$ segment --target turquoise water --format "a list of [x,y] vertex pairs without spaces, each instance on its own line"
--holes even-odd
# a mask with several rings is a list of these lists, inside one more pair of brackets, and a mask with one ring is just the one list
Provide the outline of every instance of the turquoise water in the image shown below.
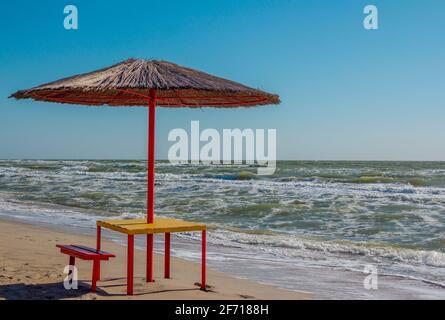
[[[256,167],[245,165],[173,165],[167,162],[156,162],[156,215],[207,222],[211,229],[209,240],[215,247],[234,248],[240,252],[248,250],[258,257],[306,265],[361,270],[365,264],[376,264],[383,273],[424,280],[445,285],[445,162],[371,162],[279,161],[274,176],[256,176]],[[82,227],[93,226],[97,217],[136,218],[144,216],[146,189],[146,170],[144,161],[0,161],[0,214],[13,216],[30,221],[45,221]],[[194,235],[186,234],[184,238],[193,239]]]

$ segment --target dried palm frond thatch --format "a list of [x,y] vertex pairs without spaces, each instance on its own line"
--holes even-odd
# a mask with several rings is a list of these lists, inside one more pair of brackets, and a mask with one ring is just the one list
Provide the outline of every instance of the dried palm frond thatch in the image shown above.
[[66,78],[26,90],[18,91],[10,96],[19,99],[31,98],[35,100],[88,105],[133,106],[147,106],[150,89],[156,89],[157,105],[168,107],[200,107],[204,106],[225,107],[254,106],[280,103],[279,96],[248,87],[244,85],[199,71],[184,67],[165,61],[134,59],[129,59],[110,67],[95,71]]

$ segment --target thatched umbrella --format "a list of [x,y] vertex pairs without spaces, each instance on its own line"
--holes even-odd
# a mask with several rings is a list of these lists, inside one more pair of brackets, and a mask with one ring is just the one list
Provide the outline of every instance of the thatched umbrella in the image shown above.
[[[66,78],[25,90],[18,91],[10,96],[19,99],[31,98],[35,100],[83,105],[100,106],[104,105],[113,106],[149,106],[148,172],[147,223],[154,223],[154,166],[155,126],[155,107],[222,107],[226,108],[239,107],[248,107],[281,103],[278,95],[270,94],[238,83],[165,61],[134,59],[129,59],[113,66],[95,71]],[[149,235],[147,239],[147,259],[152,265],[153,243],[153,236]]]

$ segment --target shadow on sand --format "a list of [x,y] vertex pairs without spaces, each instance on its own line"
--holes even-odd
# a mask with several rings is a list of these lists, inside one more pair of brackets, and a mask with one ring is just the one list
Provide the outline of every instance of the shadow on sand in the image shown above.
[[[104,280],[101,286],[97,288],[97,291],[90,296],[85,296],[90,293],[90,284],[79,280],[77,289],[68,290],[64,288],[63,282],[50,283],[46,284],[26,284],[22,283],[14,284],[0,285],[0,299],[13,300],[48,300],[71,299],[94,299],[95,295],[113,297],[121,297],[123,298],[127,296],[125,292],[126,288],[125,282],[120,284],[107,284],[107,282],[111,282],[117,280],[121,280],[120,278]],[[199,291],[199,288],[184,288],[182,289],[172,289],[156,290],[152,291],[135,293],[134,296],[140,296],[168,292],[191,291]],[[105,288],[122,287],[122,293],[109,293],[100,289],[100,287]]]
[[26,284],[22,283],[14,284],[0,285],[0,298],[8,300],[43,300],[66,299],[76,299],[90,292],[90,285],[79,281],[77,290],[68,290],[64,288],[63,282],[56,282],[58,283],[40,284]]

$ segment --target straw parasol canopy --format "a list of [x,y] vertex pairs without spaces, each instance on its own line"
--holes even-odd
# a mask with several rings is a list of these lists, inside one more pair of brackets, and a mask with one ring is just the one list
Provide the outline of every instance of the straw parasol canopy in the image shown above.
[[136,59],[129,59],[112,66],[103,69],[66,78],[38,86],[30,89],[18,91],[10,96],[19,99],[29,98],[40,101],[44,101],[97,106],[105,105],[114,106],[147,106],[150,95],[150,90],[156,90],[156,105],[164,107],[247,107],[263,105],[280,104],[279,95],[272,94],[199,71],[181,66],[167,61]]

